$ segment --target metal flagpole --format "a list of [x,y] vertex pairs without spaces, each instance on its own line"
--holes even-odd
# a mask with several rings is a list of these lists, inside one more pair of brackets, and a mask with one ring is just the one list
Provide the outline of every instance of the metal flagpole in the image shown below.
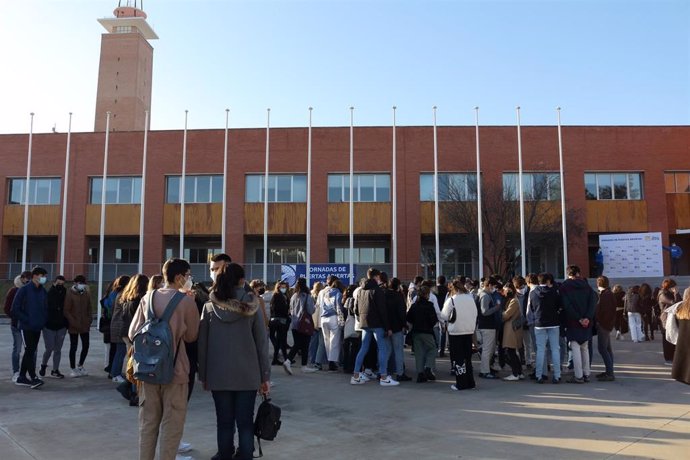
[[438,184],[438,153],[437,130],[437,118],[436,114],[437,110],[437,106],[433,106],[433,137],[434,149],[433,153],[434,157],[434,205],[435,227],[435,242],[436,264],[436,277],[440,276],[442,273],[440,249],[439,217],[439,207]]
[[186,183],[186,168],[187,146],[187,132],[188,110],[185,110],[185,120],[183,138],[182,167],[180,186],[180,215],[179,234],[180,232],[179,241],[179,257],[184,259],[184,243],[185,221],[185,205]]
[[354,284],[354,210],[353,205],[354,165],[354,107],[350,107],[350,140],[349,163],[349,272],[350,284]]
[[221,252],[226,253],[226,234],[227,212],[226,206],[227,200],[227,175],[228,153],[228,138],[229,116],[229,109],[226,109],[226,118],[224,136],[224,154],[223,169],[222,212],[221,235]]
[[28,148],[27,168],[26,181],[24,187],[24,209],[23,232],[22,255],[22,272],[26,271],[27,267],[27,255],[28,233],[29,203],[29,192],[31,171],[32,149],[33,126],[34,114],[32,111],[30,114],[30,128]]
[[397,202],[397,157],[396,120],[396,112],[397,106],[392,107],[393,114],[392,137],[392,251],[393,277],[397,277],[398,262],[397,261]]
[[[109,138],[109,129],[111,113],[109,110],[106,114],[106,119],[105,142],[104,150],[103,171],[101,185],[100,219],[99,242],[98,265],[98,300],[99,300],[103,297],[103,281],[104,249],[105,215],[106,186],[108,158]],[[99,324],[102,313],[102,309],[100,301],[99,301],[97,308],[97,324]]]
[[567,274],[568,258],[567,225],[566,227],[566,208],[565,197],[564,176],[563,151],[562,144],[561,121],[561,108],[557,106],[558,139],[559,151],[560,175],[561,208],[562,210],[562,227],[563,249],[564,277]]
[[522,148],[521,141],[520,110],[520,106],[516,106],[517,122],[517,130],[518,152],[518,182],[519,196],[520,218],[520,226],[521,248],[520,254],[521,262],[521,275],[526,276],[526,253],[525,230],[524,207],[523,178]]
[[145,120],[142,163],[142,173],[140,197],[140,219],[139,232],[140,230],[139,239],[139,252],[138,273],[143,273],[144,247],[144,232],[145,210],[146,173],[147,171],[147,149],[149,120],[149,111],[145,110]]
[[268,205],[269,201],[268,192],[269,170],[270,150],[270,108],[267,108],[267,115],[266,140],[265,168],[264,181],[264,205],[263,246],[263,278],[266,283],[267,277],[268,264],[267,260],[268,256]]
[[71,137],[71,131],[72,111],[69,115],[68,129],[66,151],[65,170],[63,188],[62,211],[61,233],[60,254],[60,267],[59,274],[64,276],[65,256],[66,232],[67,206],[69,171],[70,153]]
[[480,281],[483,277],[484,264],[483,253],[483,225],[482,210],[481,177],[480,154],[479,131],[479,107],[475,107],[475,126],[476,148],[476,161],[477,169],[476,173],[477,195],[477,216],[478,222],[477,226],[478,240],[478,258],[479,262],[478,267],[478,274]]
[[309,107],[308,144],[307,161],[308,159],[307,170],[307,205],[306,228],[306,277],[307,285],[311,287],[310,278],[311,252],[310,248],[311,244],[311,180],[312,146],[312,114],[313,108]]

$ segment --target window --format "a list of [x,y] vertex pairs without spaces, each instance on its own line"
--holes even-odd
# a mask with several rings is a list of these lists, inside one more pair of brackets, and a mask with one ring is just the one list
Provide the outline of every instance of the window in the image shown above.
[[[222,252],[220,248],[184,248],[184,259],[186,260],[191,264],[208,264],[213,256]],[[165,258],[168,259],[179,256],[179,248],[171,248],[169,247],[165,249]]]
[[[56,205],[60,204],[61,182],[61,178],[31,178],[29,182],[29,205]],[[26,179],[16,178],[14,179],[9,179],[9,204],[24,204]]]
[[[353,174],[353,202],[390,202],[390,191],[391,186],[389,174]],[[349,174],[328,174],[328,201],[332,203],[343,202],[349,202],[350,198],[350,178]]]
[[[353,264],[381,264],[390,263],[390,252],[389,248],[379,247],[355,247],[353,250]],[[329,263],[349,263],[350,248],[329,248]]]
[[[306,263],[306,249],[302,248],[268,248],[268,264],[287,264]],[[263,248],[255,248],[255,259],[256,263],[263,263]]]
[[598,173],[585,173],[584,181],[585,183],[585,196],[587,200],[641,200],[643,196],[642,189],[642,173],[603,172]]
[[687,171],[683,172],[665,172],[666,193],[690,193],[690,172]]
[[[560,199],[560,177],[558,173],[523,173],[523,197],[525,201],[547,201]],[[503,173],[503,196],[505,201],[515,201],[519,200],[518,184],[518,173]]]
[[[306,175],[286,175],[269,175],[268,180],[268,202],[306,202]],[[264,202],[264,175],[254,174],[246,176],[245,202],[256,202],[260,203]]]
[[[184,200],[186,204],[201,203],[221,203],[223,190],[223,175],[185,175],[185,183]],[[180,186],[181,176],[166,176],[166,203],[176,204],[180,203]]]
[[139,249],[127,248],[122,249],[118,248],[115,251],[115,263],[138,263],[139,259]]
[[[439,201],[475,201],[477,197],[477,185],[475,173],[438,173]],[[420,201],[434,201],[434,173],[422,173],[420,176]]]
[[[105,204],[140,204],[141,200],[141,177],[106,177],[105,198]],[[95,177],[91,179],[90,204],[100,204],[102,191],[102,178]]]

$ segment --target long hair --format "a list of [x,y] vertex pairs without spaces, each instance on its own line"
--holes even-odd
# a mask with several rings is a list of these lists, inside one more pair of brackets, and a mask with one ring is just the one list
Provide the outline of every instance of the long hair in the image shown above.
[[244,277],[244,269],[239,264],[233,263],[223,265],[223,268],[221,272],[217,274],[216,279],[211,288],[211,292],[217,300],[224,301],[230,300],[236,298],[236,291],[240,282]]
[[156,275],[152,275],[149,281],[147,288],[148,291],[156,289],[161,286],[163,285],[164,281],[163,275],[159,274],[154,274]]
[[652,296],[652,290],[649,284],[643,282],[640,286],[639,290],[639,294],[641,298],[645,299],[653,297]]
[[120,302],[127,302],[142,298],[147,291],[147,287],[149,279],[146,275],[142,274],[137,274],[132,277],[122,291],[119,297]]
[[686,288],[683,295],[683,299],[681,305],[679,305],[676,314],[676,318],[683,320],[690,320],[690,288]]
[[298,278],[297,282],[295,285],[295,292],[298,293],[304,293],[309,294],[309,289],[307,285],[306,280],[305,278]]

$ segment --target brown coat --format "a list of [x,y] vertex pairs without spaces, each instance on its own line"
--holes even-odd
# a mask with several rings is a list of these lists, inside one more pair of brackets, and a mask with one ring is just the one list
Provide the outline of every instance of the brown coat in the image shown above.
[[673,362],[672,373],[672,378],[680,382],[685,383],[690,385],[690,320],[678,319],[679,331]]
[[91,303],[91,296],[88,288],[80,292],[73,287],[67,291],[64,306],[64,315],[67,319],[69,324],[68,331],[71,334],[84,334],[90,331],[93,315]]
[[607,331],[611,332],[614,327],[616,316],[616,304],[617,302],[615,296],[610,289],[607,288],[599,293],[599,300],[596,307],[595,314],[596,320],[599,327]]
[[512,325],[512,321],[520,317],[521,314],[519,302],[517,298],[512,298],[509,302],[502,316],[504,324],[503,339],[502,347],[507,348],[518,349],[522,347],[523,339],[523,328],[519,328],[518,330],[513,330]]
[[[185,346],[180,346],[182,341],[189,343],[196,341],[198,336],[200,316],[193,296],[185,296],[174,310],[169,322],[175,344],[179,351],[175,365],[173,383],[180,384],[188,383],[189,379],[190,364]],[[176,289],[162,288],[156,290],[153,302],[154,312],[157,317],[161,317],[176,291]],[[137,331],[144,323],[148,314],[147,295],[142,299],[129,328],[129,339],[133,341],[133,337]]]

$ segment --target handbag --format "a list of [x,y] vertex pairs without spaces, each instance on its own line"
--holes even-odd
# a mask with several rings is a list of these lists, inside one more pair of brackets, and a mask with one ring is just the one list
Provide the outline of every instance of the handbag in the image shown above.
[[281,409],[277,406],[271,403],[271,399],[264,395],[262,401],[257,410],[256,417],[254,423],[254,432],[259,448],[259,457],[253,457],[256,458],[264,457],[261,446],[261,439],[271,441],[275,439],[282,425],[281,418]]
[[355,337],[357,334],[355,327],[356,320],[354,315],[348,315],[345,321],[343,333],[343,337],[346,339]]
[[450,297],[451,302],[453,307],[448,320],[448,323],[451,324],[455,323],[455,322],[457,318],[457,313],[455,307],[454,302],[452,297]]
[[516,331],[522,328],[524,324],[524,320],[522,316],[519,316],[511,321],[511,326],[513,331]]

